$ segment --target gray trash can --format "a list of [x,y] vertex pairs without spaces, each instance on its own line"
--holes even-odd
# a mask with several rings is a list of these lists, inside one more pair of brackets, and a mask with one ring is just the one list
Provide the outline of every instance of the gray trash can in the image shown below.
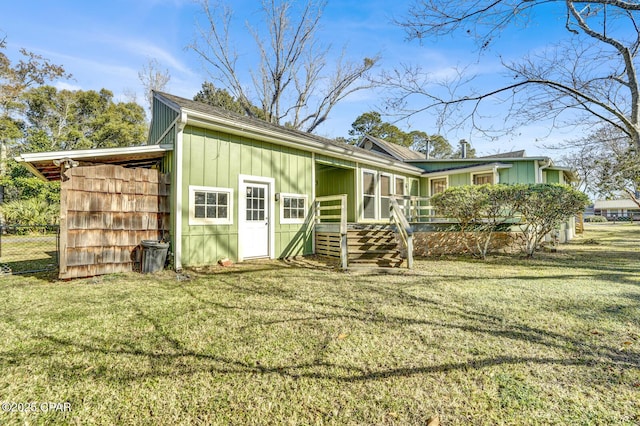
[[161,271],[164,267],[169,247],[169,243],[163,243],[159,241],[151,240],[141,240],[142,251],[141,272],[144,273],[152,273]]

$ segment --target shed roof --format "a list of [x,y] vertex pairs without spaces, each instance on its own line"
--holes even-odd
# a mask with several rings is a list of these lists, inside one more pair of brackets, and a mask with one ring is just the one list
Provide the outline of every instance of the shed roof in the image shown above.
[[70,167],[103,164],[112,164],[127,167],[150,168],[158,163],[167,151],[171,151],[173,146],[161,145],[147,145],[143,146],[110,148],[32,153],[22,154],[15,158],[17,162],[23,163],[37,176],[44,180],[55,181],[61,179],[61,170]]

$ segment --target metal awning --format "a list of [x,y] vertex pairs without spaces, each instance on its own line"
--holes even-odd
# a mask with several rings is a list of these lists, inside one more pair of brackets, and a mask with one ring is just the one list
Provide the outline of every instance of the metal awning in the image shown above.
[[71,167],[105,164],[119,165],[130,168],[150,168],[156,165],[164,156],[166,152],[174,150],[171,145],[145,145],[145,146],[80,150],[60,151],[22,154],[14,159],[18,162],[23,163],[34,174],[44,180],[51,181],[61,180],[61,171]]

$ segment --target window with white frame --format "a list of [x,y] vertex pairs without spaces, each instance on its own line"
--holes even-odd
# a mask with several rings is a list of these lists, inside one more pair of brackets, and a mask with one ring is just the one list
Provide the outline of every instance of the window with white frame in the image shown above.
[[229,188],[222,188],[198,186],[189,186],[189,225],[224,225],[233,223],[233,189]]
[[363,219],[376,219],[376,172],[363,171],[362,176],[363,209]]
[[443,178],[438,178],[430,179],[430,195],[432,196],[439,193],[443,192],[447,189],[448,183],[448,179],[445,177],[441,177]]
[[492,172],[487,172],[485,173],[473,174],[472,177],[472,181],[473,185],[493,184],[494,182],[494,173]]
[[380,176],[380,218],[390,218],[390,199],[392,191],[391,183],[392,179],[390,175],[382,174]]
[[399,196],[404,196],[405,194],[405,179],[401,177],[396,177],[395,180],[395,190],[394,195]]
[[306,215],[308,200],[307,195],[301,194],[290,194],[280,193],[280,222],[283,224],[304,223]]

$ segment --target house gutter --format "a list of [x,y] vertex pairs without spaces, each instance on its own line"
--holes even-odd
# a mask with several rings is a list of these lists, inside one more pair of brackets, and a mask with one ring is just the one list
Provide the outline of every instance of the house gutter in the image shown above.
[[552,163],[550,159],[546,159],[542,160],[538,160],[538,171],[537,182],[535,183],[543,183],[543,171],[548,168],[552,166]]
[[331,154],[357,162],[421,177],[423,170],[417,167],[391,160],[378,159],[354,150],[323,143],[261,127],[256,127],[243,123],[239,123],[233,120],[217,117],[195,111],[183,109],[183,112],[187,114],[187,124],[260,140],[291,148],[299,149],[303,148],[315,154],[331,155]]

